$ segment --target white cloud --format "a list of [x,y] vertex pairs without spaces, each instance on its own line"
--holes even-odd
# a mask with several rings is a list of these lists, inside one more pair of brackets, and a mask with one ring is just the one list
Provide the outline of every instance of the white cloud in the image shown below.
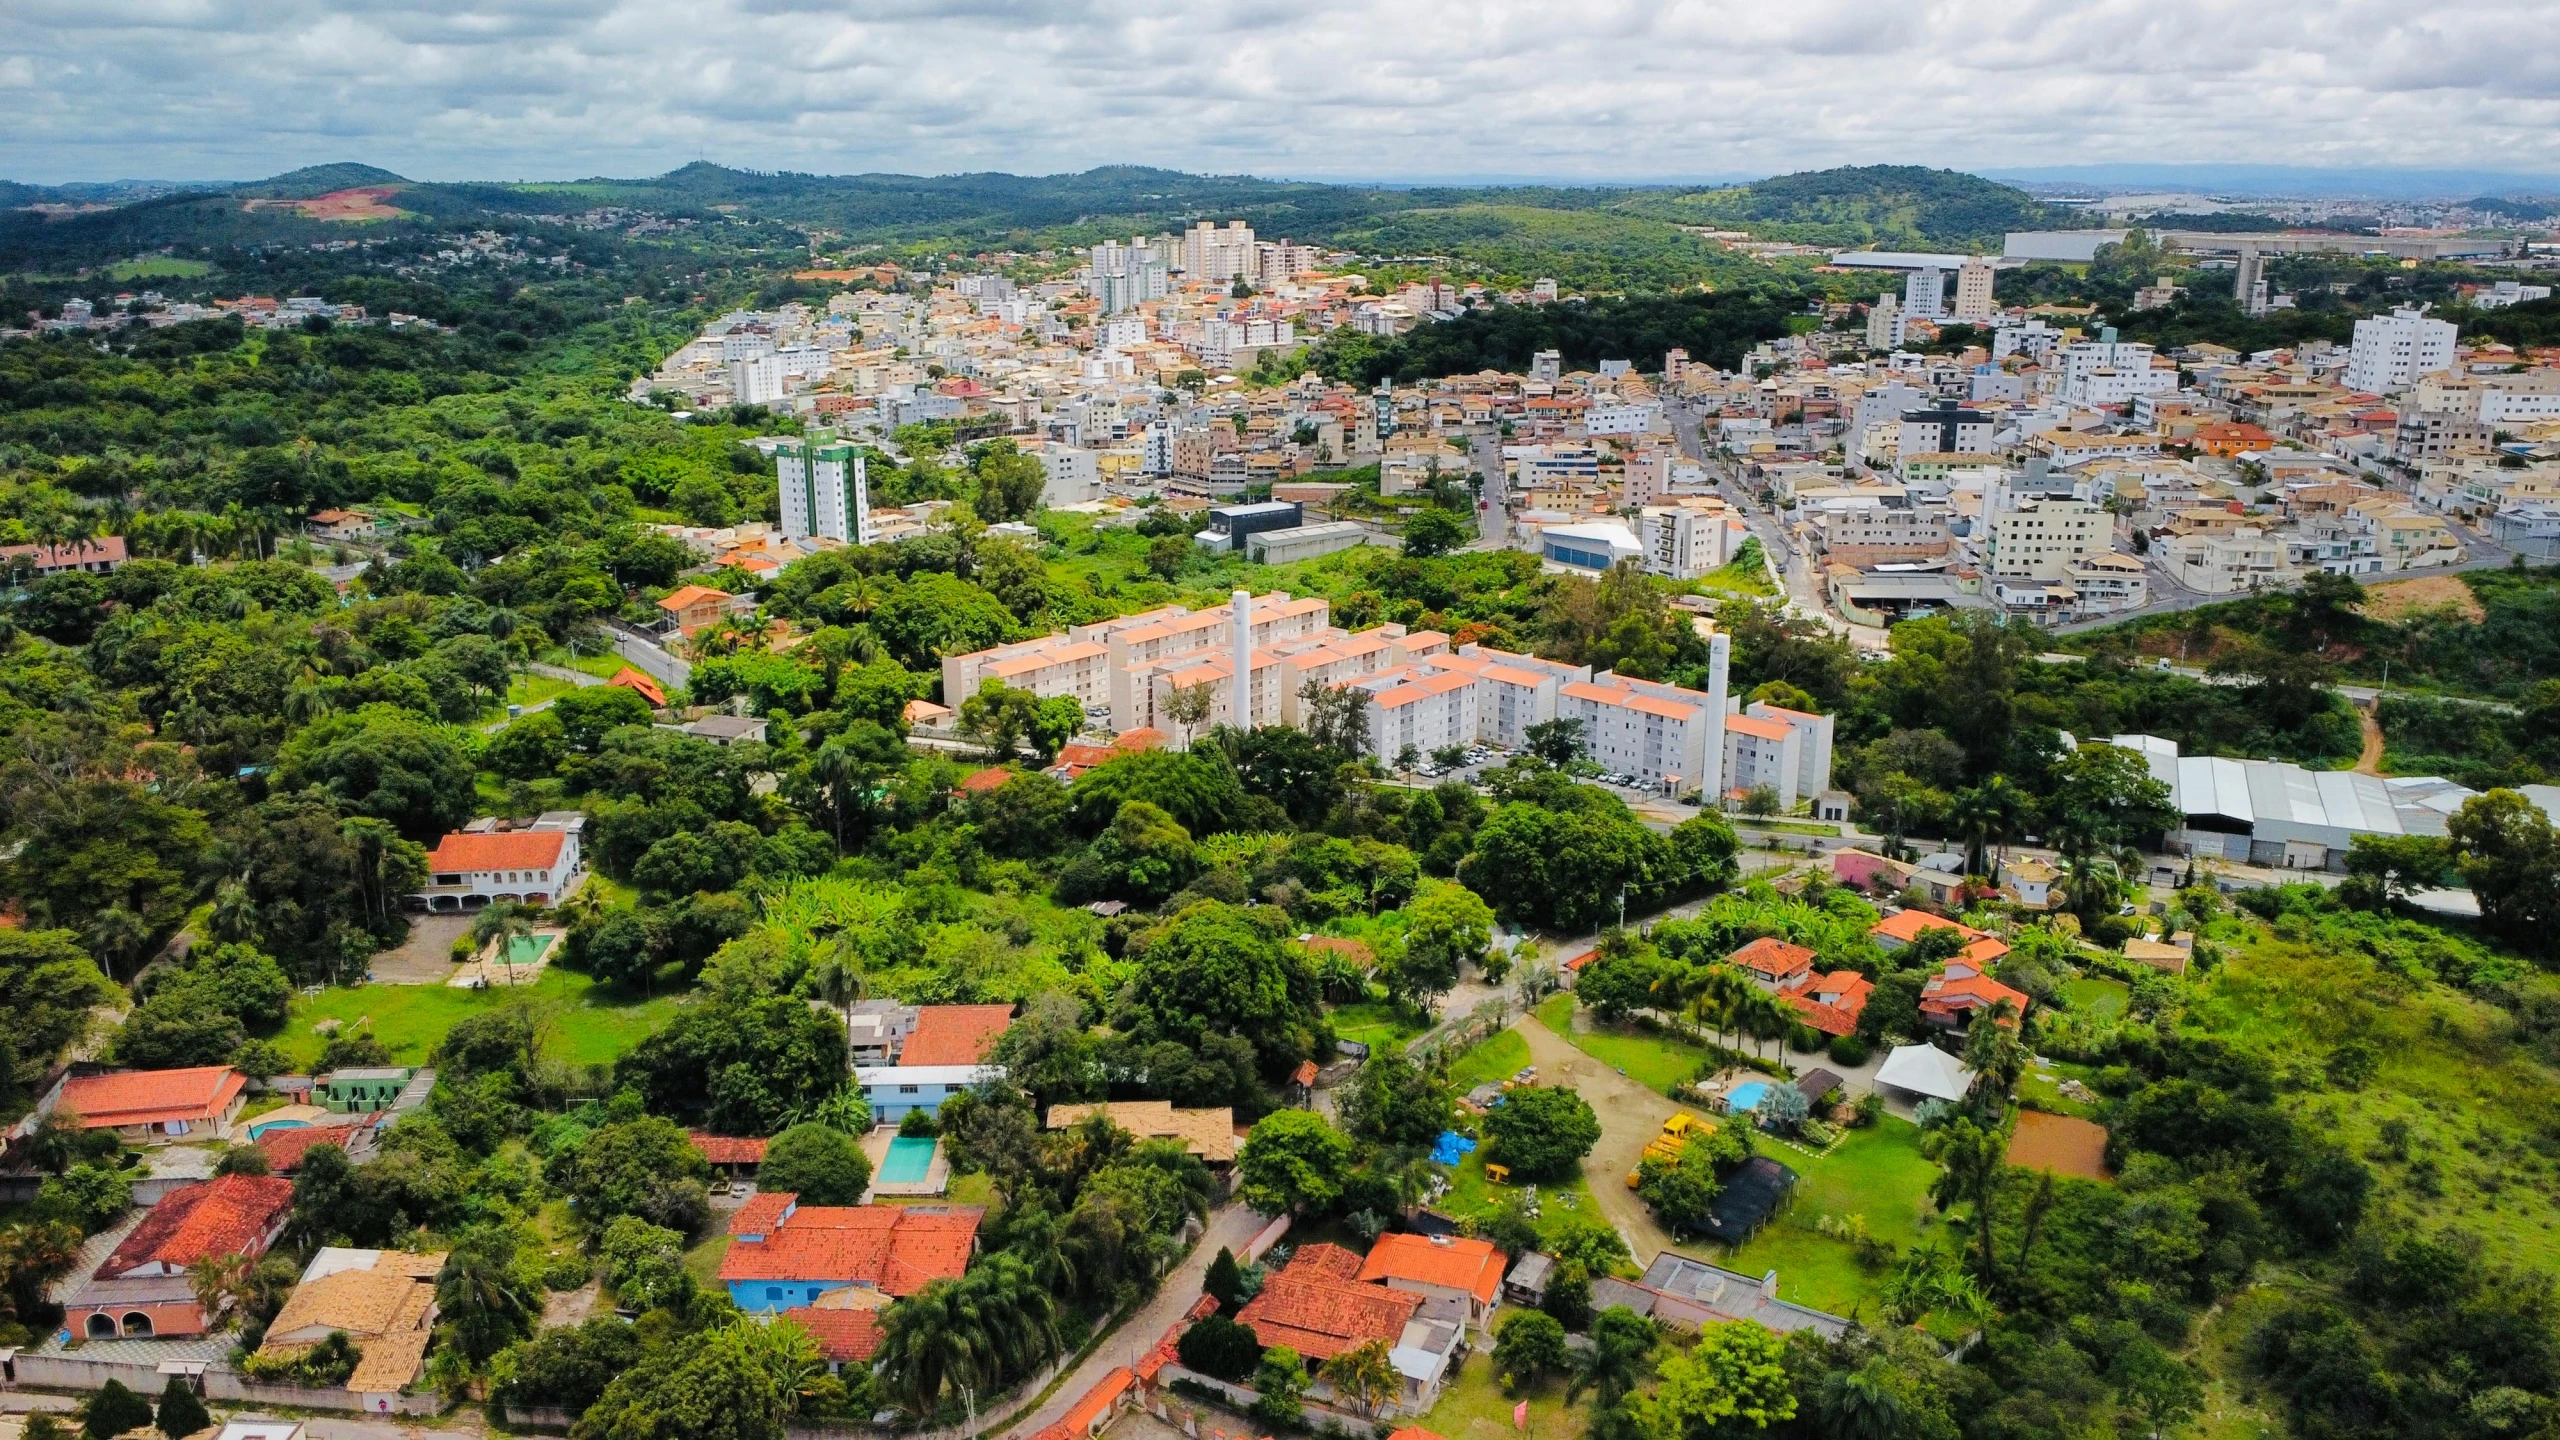
[[1981,168],[2123,162],[2560,169],[2560,48],[2547,44],[2548,4],[2471,0],[2431,6],[2344,0],[2308,10],[2204,0],[1793,0],[1780,4],[1718,0],[1399,0],[1395,3],[1076,0],[14,0],[0,10],[0,169],[22,180],[250,177],[323,160],[359,159],[429,179],[651,174],[699,157],[758,169],[1053,172],[1116,162],[1286,176],[1667,178],[1885,161]]

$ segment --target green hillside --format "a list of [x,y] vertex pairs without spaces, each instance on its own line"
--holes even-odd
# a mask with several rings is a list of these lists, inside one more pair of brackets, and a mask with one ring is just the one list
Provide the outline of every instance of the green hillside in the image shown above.
[[1790,174],[1735,187],[1643,198],[1628,208],[1682,223],[1742,226],[1769,237],[1794,239],[1809,243],[1997,247],[2005,230],[2073,227],[2088,224],[2084,214],[2045,205],[2024,192],[1962,172],[1905,166],[1864,166]]

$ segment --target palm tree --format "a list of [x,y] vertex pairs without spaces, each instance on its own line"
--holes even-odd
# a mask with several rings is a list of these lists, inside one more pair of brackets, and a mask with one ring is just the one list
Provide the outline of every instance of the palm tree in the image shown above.
[[848,932],[839,932],[827,940],[823,959],[811,970],[811,985],[818,999],[841,1009],[849,1029],[852,1008],[864,995],[866,986],[854,937]]
[[441,1320],[449,1327],[460,1348],[475,1362],[484,1361],[527,1330],[530,1319],[540,1311],[540,1300],[517,1272],[514,1240],[504,1232],[484,1229],[468,1233],[453,1247],[437,1277],[436,1301]]
[[1400,1393],[1400,1380],[1391,1362],[1387,1343],[1383,1340],[1373,1340],[1354,1348],[1338,1353],[1319,1366],[1318,1377],[1332,1386],[1337,1395],[1352,1402],[1361,1411],[1375,1415],[1377,1406]]
[[238,1296],[249,1275],[251,1263],[245,1256],[236,1253],[208,1255],[195,1262],[188,1271],[190,1290],[207,1322],[208,1328],[218,1330],[227,1326],[234,1317],[223,1315]]
[[226,879],[217,888],[208,923],[214,939],[228,943],[243,943],[253,940],[257,933],[258,912],[254,898],[246,884],[245,875],[239,879]]
[[511,965],[514,944],[517,939],[532,934],[532,910],[518,903],[502,901],[491,905],[477,916],[470,932],[476,950],[486,951],[495,946],[495,958]]
[[97,913],[88,926],[84,939],[92,954],[102,962],[111,978],[118,974],[118,961],[129,963],[137,961],[152,939],[152,929],[142,916],[121,905],[113,905]]
[[1636,1389],[1643,1379],[1643,1364],[1659,1340],[1650,1320],[1605,1311],[1594,1317],[1590,1329],[1591,1346],[1578,1354],[1566,1391],[1567,1404],[1573,1403],[1586,1390],[1593,1392],[1596,1410],[1607,1411]]
[[1832,1371],[1826,1378],[1821,1397],[1821,1410],[1838,1440],[1895,1440],[1904,1433],[1905,1409],[1899,1393],[1891,1385],[1885,1364],[1879,1357],[1852,1371]]
[[809,760],[809,777],[825,794],[838,850],[843,850],[845,823],[854,789],[865,778],[867,767],[839,737],[830,737]]
[[1986,1284],[1996,1280],[1996,1259],[1992,1247],[1993,1212],[1996,1197],[2005,1177],[2007,1136],[1997,1127],[1986,1128],[1965,1117],[1928,1134],[1923,1140],[1923,1154],[1943,1166],[1931,1189],[1931,1199],[1942,1213],[1969,1201],[1972,1206],[1978,1270]]

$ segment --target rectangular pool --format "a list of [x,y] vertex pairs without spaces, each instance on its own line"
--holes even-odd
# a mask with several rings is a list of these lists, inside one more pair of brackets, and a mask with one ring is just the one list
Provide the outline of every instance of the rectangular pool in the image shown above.
[[1750,1081],[1736,1086],[1726,1095],[1729,1112],[1744,1113],[1754,1110],[1767,1094],[1769,1087],[1764,1081]]
[[933,1138],[900,1136],[890,1139],[877,1179],[880,1183],[897,1184],[922,1183],[927,1177],[938,1142]]

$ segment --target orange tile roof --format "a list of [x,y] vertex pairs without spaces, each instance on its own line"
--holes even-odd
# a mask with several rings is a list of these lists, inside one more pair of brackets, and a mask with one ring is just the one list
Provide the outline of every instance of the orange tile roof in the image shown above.
[[1459,1237],[1433,1237],[1404,1233],[1382,1235],[1367,1256],[1358,1277],[1363,1282],[1402,1280],[1472,1293],[1480,1302],[1491,1303],[1497,1295],[1504,1267],[1502,1254],[1488,1241]]
[[1801,1014],[1808,1025],[1822,1034],[1837,1036],[1852,1034],[1874,987],[1871,981],[1856,972],[1843,970],[1820,976],[1803,976],[1781,997]]
[[1783,741],[1792,733],[1792,727],[1781,721],[1737,714],[1726,716],[1725,726],[1728,731],[1764,740]]
[[546,870],[558,863],[567,838],[564,831],[521,831],[515,833],[447,834],[428,858],[428,869],[434,873],[477,873],[504,870]]
[[[746,1240],[739,1227],[753,1201],[731,1223],[732,1243],[717,1275],[721,1282],[772,1280],[827,1281],[870,1284],[901,1298],[934,1280],[958,1277],[966,1269],[983,1211],[977,1207],[938,1208],[905,1206],[797,1207],[773,1221],[763,1241]],[[796,1197],[783,1195],[775,1209],[782,1209]]]
[[906,1066],[974,1065],[982,1062],[996,1041],[1010,1026],[1013,1008],[1010,1004],[986,1005],[927,1005],[919,1008],[916,1024],[900,1051],[898,1064]]
[[635,668],[625,666],[606,682],[608,688],[626,688],[635,691],[654,706],[662,707],[667,703],[663,690],[655,680]]
[[1135,1382],[1133,1372],[1126,1366],[1114,1368],[1074,1403],[1060,1420],[1035,1433],[1033,1440],[1074,1440],[1092,1433],[1098,1421],[1110,1412],[1120,1396],[1128,1392]]
[[293,1182],[279,1178],[232,1175],[180,1187],[153,1206],[96,1272],[98,1278],[115,1278],[154,1262],[182,1270],[207,1256],[237,1254],[253,1256],[263,1252],[268,1233],[292,1206]]
[[355,1128],[354,1124],[338,1124],[269,1129],[258,1136],[254,1142],[266,1158],[270,1172],[280,1174],[298,1169],[313,1148],[323,1145],[333,1145],[343,1149]]
[[1262,1290],[1237,1316],[1266,1348],[1285,1344],[1306,1358],[1320,1361],[1375,1340],[1394,1345],[1425,1297],[1417,1293],[1359,1283],[1355,1278],[1361,1259],[1336,1246],[1321,1243],[1304,1247],[1288,1266],[1268,1277]]
[[1942,928],[1955,930],[1969,942],[1989,938],[1987,933],[1953,920],[1918,910],[1906,909],[1876,923],[1869,931],[1871,936],[1908,943],[1915,942],[1924,930]]
[[724,602],[732,598],[728,593],[702,586],[689,584],[672,592],[658,602],[659,608],[672,612],[677,612],[707,601]]
[[961,781],[956,788],[963,794],[984,794],[999,788],[1019,772],[999,766],[980,770],[972,773]]
[[691,1131],[688,1138],[710,1163],[724,1165],[761,1164],[769,1140],[762,1138],[721,1136],[701,1131]]
[[1808,971],[1817,956],[1815,951],[1772,937],[1765,936],[1755,939],[1728,956],[1728,963],[1777,980]]
[[817,1342],[820,1353],[828,1361],[840,1363],[871,1360],[880,1347],[882,1336],[879,1311],[866,1309],[798,1307],[782,1311],[780,1318],[797,1324]]
[[796,1197],[790,1193],[760,1192],[749,1198],[739,1210],[733,1213],[726,1232],[732,1236],[771,1234],[781,1222],[785,1212],[791,1208]]
[[58,1107],[78,1115],[89,1128],[187,1121],[209,1121],[220,1115],[246,1086],[245,1077],[225,1066],[214,1066],[150,1071],[130,1071],[68,1079],[63,1085]]
[[1985,975],[1974,974],[1952,977],[1941,975],[1924,984],[1920,1005],[1923,1014],[1951,1016],[1958,1012],[1978,1008],[1987,1009],[2004,1000],[2014,1008],[2010,1024],[2026,1014],[2030,1001],[2028,996]]

